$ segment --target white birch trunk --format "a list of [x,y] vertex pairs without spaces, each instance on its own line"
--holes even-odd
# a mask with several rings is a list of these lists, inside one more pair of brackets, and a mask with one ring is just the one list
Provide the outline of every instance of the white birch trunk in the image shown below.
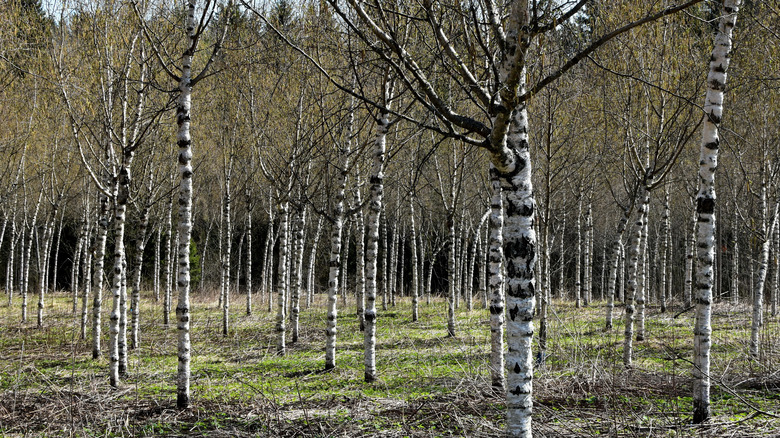
[[649,191],[645,185],[643,203],[644,212],[643,227],[641,232],[640,247],[640,267],[638,270],[637,287],[635,299],[637,311],[637,318],[636,340],[642,342],[645,338],[645,310],[646,298],[648,294],[648,270],[649,268],[648,257],[649,205],[650,200],[649,195]]
[[139,347],[140,311],[140,295],[143,257],[146,241],[146,232],[149,220],[149,212],[147,207],[144,207],[140,213],[138,235],[136,243],[136,251],[133,269],[132,291],[131,308],[131,343],[130,348],[135,349]]
[[307,284],[306,308],[312,305],[315,290],[315,275],[317,255],[321,234],[322,232],[323,218],[321,215],[317,222],[317,226],[310,254],[309,261]]
[[374,143],[373,160],[370,182],[370,196],[367,229],[366,256],[366,303],[364,317],[365,324],[364,341],[364,380],[369,383],[375,381],[378,377],[376,367],[376,335],[377,313],[376,305],[378,260],[379,244],[380,216],[383,212],[383,182],[386,138],[389,126],[388,114],[381,114],[377,121],[377,135]]
[[173,199],[172,195],[169,200],[167,220],[166,222],[167,232],[166,247],[167,245],[166,256],[166,264],[164,272],[165,282],[165,289],[163,307],[163,324],[167,327],[170,321],[170,314],[172,295],[172,267],[174,258],[173,253],[173,236],[172,219]]
[[625,322],[624,339],[623,362],[624,366],[628,368],[632,367],[633,345],[634,316],[635,310],[634,303],[639,292],[639,274],[640,268],[639,263],[642,238],[644,227],[644,223],[647,218],[647,205],[643,200],[647,198],[645,192],[646,188],[642,185],[640,194],[637,196],[641,203],[637,212],[637,219],[635,225],[635,230],[631,237],[628,254],[629,260],[627,287],[625,294]]
[[419,309],[418,268],[417,237],[417,233],[415,221],[414,202],[414,196],[410,193],[409,199],[410,211],[410,221],[411,243],[412,241],[411,252],[412,284],[411,283],[412,311],[412,321],[417,322],[419,318]]
[[580,192],[580,200],[578,204],[578,211],[576,223],[576,230],[577,238],[575,262],[575,283],[574,287],[575,297],[575,307],[579,309],[582,305],[581,261],[582,257],[582,231],[581,227],[582,205],[582,199],[583,195],[581,190]]
[[288,202],[285,200],[279,204],[279,250],[277,294],[278,294],[276,327],[277,337],[277,354],[281,356],[286,355],[286,312],[287,278],[289,233],[288,230]]
[[[617,279],[618,275],[618,269],[623,269],[619,262],[623,236],[627,226],[633,206],[633,202],[631,207],[624,210],[620,221],[618,225],[617,236],[613,244],[612,259],[610,266],[609,279],[607,282],[607,293],[606,330],[611,330],[613,326],[614,296],[615,297]],[[606,260],[603,262],[606,264]]]
[[750,355],[755,358],[759,357],[760,351],[760,332],[761,328],[764,324],[763,319],[764,307],[764,292],[768,268],[770,251],[770,245],[772,241],[772,231],[774,231],[777,220],[778,212],[777,203],[771,216],[772,220],[771,226],[769,223],[769,214],[767,202],[766,185],[762,186],[761,202],[762,214],[762,238],[758,274],[753,291],[753,311],[751,328],[750,349]]
[[35,226],[43,193],[41,190],[31,222],[29,234],[27,239],[27,243],[23,250],[24,254],[22,263],[23,271],[21,290],[22,294],[22,323],[25,323],[27,319],[28,295],[30,264],[33,244],[33,240],[35,235]]
[[[359,328],[362,333],[365,329],[365,323],[364,319],[365,309],[365,289],[366,285],[365,268],[365,227],[362,209],[355,214],[356,240],[356,277],[355,281],[356,295],[356,310],[359,323]],[[361,180],[359,175],[357,178],[357,186],[355,190],[355,205],[359,207],[362,203],[360,192]]]
[[732,222],[733,226],[732,235],[732,246],[733,250],[732,255],[731,289],[730,293],[731,303],[734,306],[738,305],[739,301],[739,249],[738,238],[737,215],[737,209],[735,204]]
[[52,216],[52,222],[46,225],[46,226],[41,244],[44,248],[42,257],[39,257],[38,264],[38,268],[39,276],[38,280],[39,294],[39,299],[37,305],[37,327],[40,328],[43,326],[43,320],[45,299],[45,295],[47,287],[46,280],[46,266],[48,262],[47,254],[50,240],[52,239],[53,229],[53,222],[56,217],[56,206]]
[[590,304],[592,291],[592,283],[591,272],[592,262],[591,257],[592,241],[593,237],[592,232],[592,206],[590,202],[588,202],[585,219],[585,249],[583,257],[583,289],[581,293],[582,305],[587,306]]
[[291,274],[291,329],[292,333],[291,342],[294,343],[298,341],[299,335],[300,302],[300,298],[302,287],[302,273],[305,235],[304,235],[307,211],[305,207],[301,207],[300,211],[297,212],[295,216],[296,223],[294,229],[295,229],[294,242],[293,271]]
[[153,279],[153,291],[155,302],[159,302],[160,298],[160,275],[161,271],[160,267],[161,259],[161,255],[160,251],[161,247],[161,226],[158,225],[156,234],[155,239],[154,262]]
[[[87,222],[83,221],[81,225],[76,247],[73,254],[71,273],[70,289],[73,294],[73,306],[72,313],[76,314],[80,289],[78,282],[83,249],[85,245]],[[89,209],[88,207],[85,210],[86,213]]]
[[710,382],[711,310],[713,282],[713,263],[715,255],[715,170],[717,166],[719,142],[718,127],[722,119],[722,106],[732,43],[731,38],[741,0],[725,0],[712,55],[710,60],[704,109],[705,115],[703,125],[700,154],[699,181],[700,186],[696,205],[698,229],[697,242],[697,249],[698,266],[696,280],[696,311],[694,333],[694,347],[693,424],[700,424],[710,417]]
[[[388,310],[388,288],[390,282],[388,276],[388,266],[390,259],[390,253],[392,249],[388,247],[387,226],[387,220],[385,210],[382,203],[380,216],[381,224],[382,254],[381,258],[382,264],[382,310]],[[384,152],[382,156],[384,157]]]
[[178,356],[177,379],[177,409],[187,409],[190,404],[190,368],[191,356],[190,333],[190,240],[192,228],[192,203],[193,191],[192,140],[190,132],[192,95],[192,62],[197,43],[195,14],[196,0],[188,0],[186,7],[185,29],[187,36],[187,48],[182,55],[182,68],[179,86],[179,97],[176,108],[178,157],[180,180],[178,206],[179,204],[177,243],[177,254],[178,262],[177,279],[178,301],[176,309],[178,340],[177,350]]
[[124,239],[126,208],[128,194],[124,190],[123,184],[115,183],[113,187],[112,199],[114,199],[114,244],[112,281],[111,285],[112,297],[112,309],[109,318],[109,330],[110,334],[109,347],[110,367],[109,371],[110,377],[110,385],[115,388],[119,385],[120,373],[119,367],[120,357],[120,321],[122,294],[122,286],[124,247]]
[[683,296],[684,308],[689,308],[692,304],[693,269],[696,246],[697,214],[695,208],[693,208],[693,219],[690,228],[691,232],[689,236],[686,240],[686,252],[685,275]]
[[99,203],[100,207],[97,225],[97,233],[93,249],[93,269],[92,292],[93,299],[92,316],[92,354],[94,360],[101,356],[101,315],[104,269],[104,265],[106,249],[106,244],[109,222],[109,197],[102,193],[99,196]]
[[455,223],[454,216],[454,211],[450,211],[447,218],[449,233],[448,270],[448,299],[447,328],[449,337],[456,337],[456,332],[455,309],[456,296],[457,292],[456,287],[456,273],[457,268],[456,255],[457,250],[456,243]]
[[[247,203],[246,230],[246,236],[247,252],[245,273],[246,279],[246,316],[252,316],[253,298],[252,265],[252,256],[253,252],[252,247],[252,196],[251,192],[248,188],[246,193]],[[203,258],[205,261],[205,252]]]
[[661,307],[660,309],[661,313],[666,312],[667,306],[667,298],[666,294],[667,286],[667,253],[669,249],[669,240],[668,238],[670,223],[669,190],[667,185],[665,188],[664,204],[663,208],[661,233],[663,237],[661,260],[659,268],[661,277],[659,290],[660,294]]
[[[92,251],[86,251],[86,255],[83,266],[84,268],[84,281],[82,294],[81,298],[82,302],[81,317],[81,322],[80,339],[85,340],[87,335],[88,315],[88,308],[89,296],[91,285]],[[90,245],[88,245],[90,231],[88,229],[87,238],[85,241],[85,247]]]
[[[337,296],[339,289],[339,277],[346,258],[342,256],[342,232],[344,224],[344,202],[346,194],[346,187],[348,174],[350,149],[350,142],[348,141],[339,149],[339,177],[333,212],[333,221],[331,231],[330,260],[329,267],[327,324],[326,331],[325,371],[335,368],[337,324]],[[348,241],[344,252],[348,251]]]
[[224,211],[224,220],[225,232],[224,241],[225,249],[223,254],[222,273],[223,295],[222,304],[222,332],[223,336],[227,336],[229,332],[230,324],[229,320],[230,316],[229,312],[230,308],[230,275],[231,263],[232,241],[231,202],[231,198],[230,175],[228,174],[225,178]]
[[772,285],[770,289],[770,295],[769,299],[772,317],[776,317],[777,313],[778,290],[780,287],[780,256],[777,251],[780,251],[780,220],[775,220],[775,227],[773,231],[772,255],[773,269],[774,273]]
[[491,296],[489,309],[490,313],[491,348],[490,359],[491,381],[492,387],[498,390],[505,390],[506,384],[504,354],[505,356],[504,337],[505,307],[503,266],[504,262],[503,243],[503,233],[504,219],[502,190],[498,174],[495,168],[491,163],[490,170],[490,176],[492,188],[491,205],[489,220],[488,273],[488,292]]

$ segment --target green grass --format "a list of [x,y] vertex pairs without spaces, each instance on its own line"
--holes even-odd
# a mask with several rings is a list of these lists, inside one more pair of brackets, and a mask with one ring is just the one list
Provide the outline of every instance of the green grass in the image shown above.
[[[323,373],[325,334],[324,296],[318,295],[313,308],[302,311],[300,340],[282,357],[276,355],[275,318],[257,296],[254,316],[245,316],[243,296],[233,296],[230,335],[221,335],[221,311],[208,296],[194,294],[192,312],[192,409],[182,412],[175,410],[176,328],[162,326],[161,304],[144,296],[140,348],[129,353],[129,372],[117,390],[108,385],[107,343],[109,302],[104,302],[104,357],[93,361],[90,341],[79,340],[78,317],[71,314],[68,294],[61,292],[48,297],[44,328],[35,328],[35,321],[20,325],[18,304],[0,309],[0,436],[178,436],[501,436],[505,419],[503,397],[489,389],[489,315],[485,309],[458,310],[458,337],[446,337],[446,303],[436,299],[431,307],[421,303],[419,322],[412,322],[409,300],[379,314],[377,354],[379,382],[363,383],[363,338],[354,315],[354,304],[340,308],[336,369]],[[727,430],[770,431],[780,429],[780,422],[768,414],[780,414],[780,352],[778,319],[769,318],[763,330],[763,355],[755,360],[747,355],[750,324],[748,309],[717,305],[715,310],[712,358],[712,426],[691,427],[692,313],[673,318],[674,310],[662,315],[654,307],[647,308],[646,341],[635,342],[634,368],[626,371],[622,364],[622,308],[616,307],[613,331],[605,332],[603,302],[578,310],[569,303],[555,302],[550,317],[547,362],[535,371],[535,430],[537,436],[717,436]]]

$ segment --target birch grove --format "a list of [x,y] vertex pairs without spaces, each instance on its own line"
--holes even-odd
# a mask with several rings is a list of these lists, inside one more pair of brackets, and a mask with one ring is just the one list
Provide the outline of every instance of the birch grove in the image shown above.
[[[261,426],[276,434],[370,434],[360,415],[324,421],[365,401],[383,412],[376,435],[419,429],[419,434],[530,436],[635,432],[629,418],[579,415],[592,402],[614,414],[637,404],[636,389],[658,404],[646,421],[659,430],[677,430],[686,420],[694,434],[715,423],[767,432],[778,414],[764,399],[776,374],[780,269],[780,160],[776,73],[780,65],[778,7],[770,2],[684,0],[676,3],[496,2],[324,0],[310,3],[188,0],[174,6],[155,0],[51,3],[16,0],[0,5],[0,265],[7,306],[0,312],[7,352],[0,361],[13,394],[6,433],[76,433],[92,420],[97,433],[115,433],[115,405],[103,403],[99,422],[86,406],[97,387],[142,406],[162,406],[160,395],[173,390],[173,370],[160,367],[176,356],[176,418],[165,424],[157,411],[127,410],[124,425],[146,429],[154,417],[163,433],[197,429],[211,434],[229,423],[237,434],[273,412],[278,421]],[[679,364],[692,363],[692,408],[664,383],[680,381]],[[33,399],[34,381],[52,386],[67,363],[72,388]],[[66,425],[52,404],[68,393],[81,416]],[[732,396],[711,401],[718,378]],[[211,406],[226,407],[225,421],[210,421]],[[550,421],[565,401],[570,423]],[[604,387],[623,397],[606,397]]]

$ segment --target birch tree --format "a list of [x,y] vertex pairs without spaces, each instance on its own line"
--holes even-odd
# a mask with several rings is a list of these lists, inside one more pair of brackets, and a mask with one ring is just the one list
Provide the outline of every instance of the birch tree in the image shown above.
[[715,181],[715,172],[718,163],[719,137],[718,129],[723,117],[723,105],[727,74],[732,46],[732,35],[740,5],[742,0],[725,0],[719,22],[708,72],[701,146],[700,150],[699,189],[696,200],[696,206],[698,230],[697,237],[697,255],[698,267],[696,275],[694,346],[693,423],[698,424],[704,422],[710,417],[710,354],[712,329],[711,324],[711,312],[713,281],[713,263],[715,255],[715,208],[716,204]]

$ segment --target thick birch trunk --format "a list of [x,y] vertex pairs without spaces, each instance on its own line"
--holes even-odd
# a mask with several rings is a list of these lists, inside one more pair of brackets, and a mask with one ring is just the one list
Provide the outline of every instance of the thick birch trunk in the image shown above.
[[364,381],[373,383],[378,377],[376,367],[376,335],[377,313],[376,305],[377,285],[377,272],[379,245],[380,216],[383,212],[383,183],[386,137],[389,126],[388,114],[381,114],[377,122],[377,134],[374,145],[372,170],[370,180],[370,196],[367,229],[366,256],[366,303],[364,317],[365,324],[364,341]]
[[145,249],[146,239],[146,235],[149,219],[149,209],[145,207],[141,212],[139,222],[139,234],[137,238],[135,259],[133,265],[134,270],[132,284],[131,317],[131,343],[130,348],[135,349],[139,347],[140,305],[140,298],[141,280],[143,261],[143,254]]
[[713,281],[713,263],[715,256],[715,170],[717,166],[719,142],[718,127],[722,119],[723,94],[726,84],[726,74],[729,65],[732,42],[731,38],[741,0],[725,0],[712,55],[710,60],[704,109],[705,115],[703,125],[700,155],[699,182],[700,186],[696,206],[698,228],[697,243],[698,267],[696,281],[696,311],[694,333],[694,348],[693,423],[698,424],[707,420],[710,415],[710,383],[711,311]]

